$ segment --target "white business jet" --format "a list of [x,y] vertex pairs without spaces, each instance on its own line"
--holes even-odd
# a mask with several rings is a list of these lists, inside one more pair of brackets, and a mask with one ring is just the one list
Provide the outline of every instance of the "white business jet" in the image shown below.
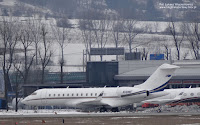
[[200,99],[200,88],[183,88],[179,89],[166,89],[162,92],[166,92],[170,94],[160,97],[159,97],[152,99],[143,101],[143,103],[161,104],[176,103],[186,101],[194,100],[196,99]]
[[173,65],[167,64],[163,64],[143,83],[139,85],[137,85],[133,87],[111,87],[105,88],[107,87],[101,88],[71,88],[41,89],[34,92],[30,95],[25,98],[22,102],[23,103],[27,105],[36,106],[64,106],[81,108],[94,107],[98,107],[100,108],[100,112],[105,112],[108,108],[112,110],[110,111],[116,112],[118,111],[118,107],[120,107],[128,105],[157,97],[163,96],[169,93],[164,92],[158,92],[161,91],[165,87],[172,76],[173,72],[180,67]]

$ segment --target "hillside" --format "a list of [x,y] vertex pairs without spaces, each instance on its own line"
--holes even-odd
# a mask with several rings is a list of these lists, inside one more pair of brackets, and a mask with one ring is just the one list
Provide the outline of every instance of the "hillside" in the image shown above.
[[52,17],[57,18],[64,17],[80,19],[86,18],[95,19],[101,19],[105,17],[105,14],[109,14],[110,18],[114,18],[119,16],[123,18],[133,19],[145,21],[170,21],[171,17],[175,20],[182,21],[182,20],[186,21],[190,21],[199,20],[200,16],[200,2],[197,0],[0,0],[0,4],[1,8],[1,15],[27,16],[31,16],[35,15],[42,16],[47,17],[45,18]]
[[[170,13],[163,8],[159,10],[156,4],[156,0],[148,0],[151,2],[147,2],[147,0],[124,0],[123,2],[120,0],[110,0],[108,1],[98,0],[37,0],[0,0],[1,12],[0,14],[6,17],[7,16],[19,17],[18,21],[25,21],[32,18],[28,17],[37,17],[32,19],[40,20],[46,24],[50,27],[50,23],[55,22],[55,26],[59,26],[57,22],[62,17],[69,17],[69,23],[73,24],[70,28],[70,43],[65,47],[64,55],[68,58],[66,65],[81,65],[83,61],[83,51],[85,47],[83,39],[81,27],[79,27],[79,21],[83,19],[91,19],[93,25],[97,24],[97,21],[103,21],[101,20],[96,20],[105,18],[107,13],[111,19],[117,17],[115,16],[120,16],[126,19],[128,18],[139,20],[145,20],[143,21],[135,21],[138,23],[132,27],[136,27],[134,32],[140,31],[137,29],[143,29],[143,32],[139,33],[134,39],[133,47],[132,50],[134,51],[143,52],[144,54],[157,53],[165,53],[165,48],[163,48],[163,43],[167,43],[170,48],[174,47],[172,43],[173,42],[172,37],[168,34],[167,29],[169,23],[167,22],[170,18],[170,14],[163,14],[165,13]],[[114,47],[114,38],[112,37],[111,24],[106,31],[107,36],[103,38],[106,42],[106,47]],[[53,47],[54,54],[52,58],[53,62],[58,65],[58,61],[60,57],[60,52],[57,45]],[[189,59],[192,57],[188,54],[192,53],[187,47],[183,46],[184,48],[181,53],[185,56],[183,57]],[[127,32],[127,24],[125,24],[125,31],[122,27],[120,41],[128,41],[124,34],[128,33]],[[183,14],[177,15],[183,11],[176,12],[178,13],[173,13],[177,20],[182,20],[176,23],[180,23],[186,19]],[[125,47],[126,51],[129,52],[128,43],[121,43],[121,46]],[[94,43],[93,47],[98,47],[96,40],[98,38],[93,38]],[[105,56],[104,60],[114,60],[116,57],[112,58]],[[192,21],[198,19],[198,16],[191,14],[195,18],[190,18]],[[100,58],[94,56],[91,60],[100,60]],[[197,13],[199,8],[197,7],[193,12]],[[106,20],[113,23],[118,20]],[[172,13],[173,12],[178,10],[174,9],[170,9]],[[53,36],[50,31],[48,36]],[[175,54],[175,49],[170,50]],[[190,10],[184,12],[189,13],[192,9]],[[96,25],[96,29],[99,29],[98,25]],[[84,25],[91,25],[89,21],[89,23]],[[56,71],[57,67],[52,71]],[[158,15],[165,15],[163,17]],[[181,5],[181,2],[177,3]],[[162,4],[158,6],[162,6],[163,2]]]

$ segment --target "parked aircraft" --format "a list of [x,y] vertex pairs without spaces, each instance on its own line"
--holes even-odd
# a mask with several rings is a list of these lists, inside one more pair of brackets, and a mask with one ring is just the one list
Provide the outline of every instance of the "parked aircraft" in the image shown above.
[[178,89],[164,89],[166,90],[162,91],[170,94],[160,97],[158,97],[153,99],[142,101],[145,103],[160,104],[174,103],[186,101],[198,99],[200,99],[200,88],[182,88]]
[[157,69],[145,82],[139,85],[137,85],[133,87],[115,87],[93,88],[67,88],[45,89],[41,89],[34,92],[30,95],[25,98],[22,102],[23,103],[27,105],[36,106],[60,106],[77,107],[81,108],[94,107],[99,107],[101,112],[105,112],[108,108],[112,110],[110,111],[116,112],[118,111],[118,107],[129,105],[134,103],[139,102],[168,94],[169,93],[163,92],[158,92],[161,91],[165,87],[172,76],[173,72],[180,67],[173,65],[168,64],[164,64],[157,68]]

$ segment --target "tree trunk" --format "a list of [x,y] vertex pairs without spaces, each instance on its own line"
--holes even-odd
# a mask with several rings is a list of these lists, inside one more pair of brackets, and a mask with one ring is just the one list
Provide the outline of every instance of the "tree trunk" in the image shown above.
[[44,84],[44,70],[46,69],[42,68],[42,75],[41,84]]
[[8,74],[5,70],[4,72],[5,74],[4,75],[5,89],[5,96],[6,108],[7,112],[9,110],[8,103],[8,91],[9,79]]
[[7,74],[5,64],[6,66],[6,52],[4,51],[3,57],[4,55],[3,66],[4,79],[5,89],[5,95],[3,96],[5,96],[6,110],[8,111],[9,110],[8,107],[8,80],[7,76],[8,78]]
[[100,55],[100,60],[103,61],[103,55]]
[[61,68],[60,66],[61,70],[60,79],[60,83],[63,84],[63,61],[61,64]]

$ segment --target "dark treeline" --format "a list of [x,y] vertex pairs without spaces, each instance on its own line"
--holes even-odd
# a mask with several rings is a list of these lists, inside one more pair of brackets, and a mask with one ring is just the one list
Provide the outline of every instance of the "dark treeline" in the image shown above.
[[55,16],[66,16],[69,18],[77,18],[81,19],[85,18],[85,13],[86,13],[91,16],[87,17],[89,18],[96,19],[100,19],[104,17],[105,10],[111,10],[117,13],[117,15],[123,18],[128,19],[132,19],[154,21],[170,21],[171,16],[175,20],[193,21],[193,18],[199,17],[199,4],[196,0],[192,0],[188,3],[191,3],[198,8],[194,9],[162,9],[159,7],[159,3],[176,3],[181,4],[186,2],[179,0],[142,0],[144,1],[138,0],[20,0],[18,1],[30,4],[37,6],[44,7],[45,7],[51,10],[57,15]]
[[20,0],[18,1],[34,5],[35,6],[45,7],[51,10],[57,14],[57,13],[64,14],[65,14],[69,17],[74,16],[75,11],[76,11],[78,1],[77,3],[77,0]]

